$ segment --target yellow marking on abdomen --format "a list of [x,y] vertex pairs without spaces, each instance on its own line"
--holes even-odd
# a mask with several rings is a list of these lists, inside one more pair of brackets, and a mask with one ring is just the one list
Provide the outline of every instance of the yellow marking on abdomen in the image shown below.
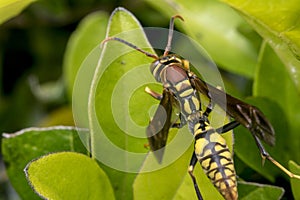
[[[195,152],[198,159],[203,169],[214,185],[216,187],[226,200],[236,200],[238,196],[237,189],[236,176],[232,159],[232,155],[229,150],[227,145],[225,139],[215,132],[208,132],[207,130],[214,130],[210,127],[205,127],[207,128],[206,132],[202,130],[203,134],[208,134],[201,138],[197,139],[195,145]],[[197,129],[196,133],[201,134]]]

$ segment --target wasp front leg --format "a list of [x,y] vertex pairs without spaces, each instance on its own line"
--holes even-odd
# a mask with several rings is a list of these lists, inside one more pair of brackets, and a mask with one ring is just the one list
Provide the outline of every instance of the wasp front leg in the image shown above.
[[[146,94],[147,93],[154,98],[161,101],[162,100],[164,95],[158,93],[152,90],[148,87],[146,87],[145,90]],[[180,123],[172,123],[171,128],[178,128],[178,129],[183,127],[186,123],[185,119],[183,118],[181,113],[179,113],[179,117]],[[175,98],[174,96],[170,102],[168,103],[174,104],[174,102],[177,103]],[[171,99],[170,96],[169,98]],[[176,106],[178,106],[177,104]]]
[[152,90],[148,87],[145,87],[145,92],[152,96],[154,98],[158,100],[162,100],[163,96],[163,95],[156,92]]

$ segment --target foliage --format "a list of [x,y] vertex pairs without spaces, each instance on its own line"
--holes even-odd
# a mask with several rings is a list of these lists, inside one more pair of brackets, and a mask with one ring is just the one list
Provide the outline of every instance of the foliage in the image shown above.
[[[39,199],[34,193],[28,184],[25,178],[23,170],[30,161],[42,156],[53,152],[68,151],[74,151],[80,153],[87,154],[87,150],[82,145],[76,129],[69,127],[61,126],[63,127],[37,128],[33,128],[25,129],[19,132],[12,134],[3,134],[2,147],[2,152],[6,163],[9,163],[9,167],[7,168],[7,172],[14,187],[23,199]],[[56,178],[61,177],[61,174],[58,173]],[[47,173],[52,170],[50,166]],[[85,134],[88,135],[88,134],[85,129]]]
[[0,24],[9,19],[19,14],[26,6],[35,1],[36,0],[29,0],[21,1],[15,0],[12,0],[8,1],[1,1],[0,4]]
[[[158,102],[143,92],[145,85],[161,93],[162,87],[155,82],[149,71],[149,63],[154,60],[113,40],[100,47],[100,43],[105,37],[115,35],[149,52],[154,53],[152,48],[155,44],[149,43],[138,19],[157,12],[165,23],[173,15],[178,13],[184,17],[185,22],[176,21],[176,26],[203,47],[224,73],[224,83],[229,92],[258,107],[267,115],[274,127],[276,134],[276,146],[266,148],[275,159],[285,166],[289,166],[294,173],[299,174],[300,155],[298,151],[300,147],[298,130],[300,122],[299,97],[299,43],[299,30],[298,15],[300,7],[298,1],[261,1],[225,0],[221,2],[209,0],[189,1],[174,0],[170,1],[155,1],[147,0],[141,4],[149,9],[146,14],[138,12],[137,18],[125,9],[117,7],[109,19],[107,12],[100,11],[88,15],[83,19],[72,34],[66,47],[63,62],[63,81],[58,81],[48,87],[35,82],[35,87],[31,87],[36,98],[47,103],[52,107],[54,102],[60,105],[55,114],[51,114],[43,121],[38,121],[35,125],[48,124],[49,128],[28,128],[12,134],[4,133],[1,142],[3,156],[11,183],[22,199],[39,199],[43,197],[51,199],[100,199],[143,199],[197,199],[187,169],[193,148],[191,144],[193,140],[186,128],[170,131],[169,144],[165,150],[164,163],[158,164],[151,153],[144,146],[148,141],[141,135],[149,121],[148,113]],[[238,187],[240,199],[280,199],[284,191],[283,185],[278,185],[276,178],[283,177],[288,180],[283,173],[267,161],[263,167],[257,147],[249,131],[239,127],[235,131],[234,150],[236,158],[235,164],[240,181]],[[195,172],[204,199],[223,199],[197,165]],[[0,20],[4,21],[17,14],[24,5],[19,5],[17,1],[9,1],[0,4]],[[291,179],[292,194],[286,193],[287,198],[299,199],[299,181]],[[51,126],[58,124],[65,124],[71,120],[70,109],[71,105],[75,126],[83,128],[74,128],[67,126]],[[249,81],[252,85],[252,91],[244,92],[245,86]],[[67,94],[62,101],[60,93],[64,87]],[[52,91],[59,91],[54,93],[49,104],[47,95]],[[226,137],[231,145],[233,138],[230,132]],[[262,180],[268,184],[258,184]],[[235,81],[230,83],[230,76]],[[258,183],[250,183],[245,181],[253,181]],[[157,10],[153,11],[149,6]]]

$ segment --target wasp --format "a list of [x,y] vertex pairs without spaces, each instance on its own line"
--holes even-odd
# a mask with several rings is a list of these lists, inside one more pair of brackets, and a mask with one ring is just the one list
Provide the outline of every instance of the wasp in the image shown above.
[[[162,154],[159,150],[166,146],[168,134],[170,128],[180,128],[187,124],[189,130],[194,136],[195,141],[194,146],[194,150],[188,170],[194,184],[196,194],[199,200],[203,199],[193,173],[195,165],[199,162],[208,177],[223,197],[227,200],[234,200],[238,199],[237,182],[233,159],[225,140],[221,135],[231,130],[240,125],[246,127],[252,135],[260,151],[262,158],[270,161],[284,172],[290,177],[300,179],[300,176],[292,173],[271,157],[262,145],[261,139],[269,145],[275,145],[275,133],[271,124],[261,111],[256,107],[246,103],[203,81],[195,74],[190,69],[188,61],[175,54],[170,54],[174,27],[174,20],[177,18],[184,20],[180,15],[174,15],[170,21],[167,45],[162,56],[158,56],[145,51],[131,43],[116,37],[108,37],[102,43],[112,40],[120,42],[154,59],[150,66],[150,70],[156,81],[163,85],[163,93],[159,94],[146,87],[145,91],[157,100],[160,100],[160,105],[149,124],[146,131],[150,148],[159,162],[162,160]],[[219,128],[212,127],[209,121],[209,115],[216,104],[223,109],[232,120],[232,121]],[[199,93],[204,95],[210,100],[204,111],[201,106],[201,101]],[[179,123],[174,123],[172,119],[172,113],[175,107],[179,108]]]

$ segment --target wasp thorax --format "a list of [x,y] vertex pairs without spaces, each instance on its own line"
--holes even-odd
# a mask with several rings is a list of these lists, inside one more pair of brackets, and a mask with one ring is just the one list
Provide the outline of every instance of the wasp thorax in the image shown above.
[[182,65],[182,61],[179,57],[174,54],[169,54],[171,55],[163,56],[162,56],[158,59],[153,62],[150,67],[150,70],[153,75],[158,82],[162,82],[161,77],[161,73],[165,67],[167,67],[175,64],[176,65]]

